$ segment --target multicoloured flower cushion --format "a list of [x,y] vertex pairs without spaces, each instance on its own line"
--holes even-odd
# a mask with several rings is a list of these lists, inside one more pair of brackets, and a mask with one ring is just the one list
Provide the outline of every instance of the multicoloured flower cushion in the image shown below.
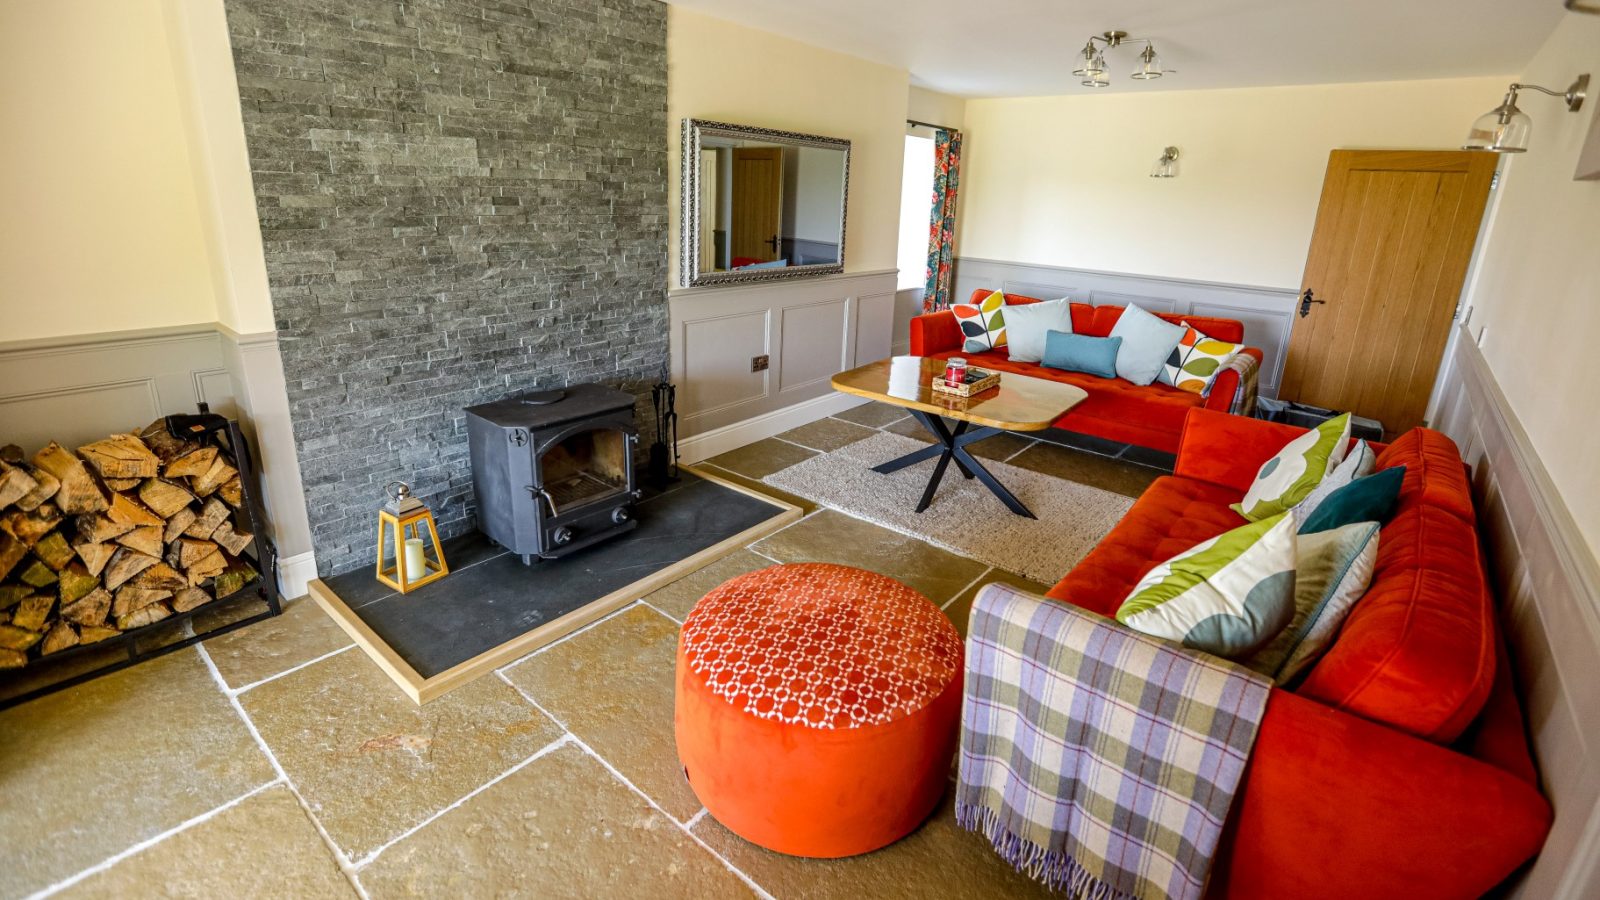
[[1250,521],[1257,521],[1283,513],[1303,501],[1345,457],[1350,429],[1350,415],[1345,413],[1324,422],[1291,441],[1261,466],[1242,501],[1229,507]]
[[1186,332],[1169,356],[1158,377],[1161,382],[1193,393],[1203,393],[1221,370],[1245,345],[1212,339],[1184,321]]
[[999,349],[1007,345],[1004,316],[1005,299],[1002,292],[996,290],[978,304],[954,304],[950,307],[962,331],[964,352],[976,353]]

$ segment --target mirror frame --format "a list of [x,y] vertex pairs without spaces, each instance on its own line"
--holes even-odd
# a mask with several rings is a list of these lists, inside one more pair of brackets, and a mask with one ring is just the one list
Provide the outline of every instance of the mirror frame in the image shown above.
[[[810,134],[739,125],[686,117],[682,122],[679,283],[683,288],[731,284],[742,284],[841,273],[844,268],[851,144],[849,140]],[[706,135],[736,139],[752,139],[792,145],[844,151],[844,171],[841,195],[839,254],[837,262],[812,264],[746,271],[700,272],[698,264],[701,251],[701,212],[699,208],[702,140]]]

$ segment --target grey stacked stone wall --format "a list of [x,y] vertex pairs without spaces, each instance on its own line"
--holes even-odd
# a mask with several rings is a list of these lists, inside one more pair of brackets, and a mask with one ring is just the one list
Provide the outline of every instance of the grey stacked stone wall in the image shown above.
[[446,537],[472,529],[473,501],[463,407],[527,390],[598,380],[644,395],[666,362],[666,6],[656,0],[226,0],[258,210],[318,568],[325,575],[371,564],[382,486],[392,480],[406,480],[429,502]]

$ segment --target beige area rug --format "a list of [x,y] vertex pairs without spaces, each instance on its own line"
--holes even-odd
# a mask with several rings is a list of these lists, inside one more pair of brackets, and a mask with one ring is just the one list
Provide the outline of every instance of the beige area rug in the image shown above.
[[928,446],[911,438],[884,432],[781,470],[763,479],[766,483],[840,511],[911,536],[962,555],[1050,585],[1058,580],[1089,552],[1132,506],[1132,498],[981,457],[980,462],[1039,518],[1033,520],[1013,514],[977,480],[964,478],[952,463],[930,507],[920,515],[914,511],[937,460],[930,459],[888,475],[871,472],[871,467]]

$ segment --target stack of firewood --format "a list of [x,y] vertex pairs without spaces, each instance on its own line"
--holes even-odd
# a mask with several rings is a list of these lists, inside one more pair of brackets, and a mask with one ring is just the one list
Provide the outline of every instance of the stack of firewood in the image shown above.
[[32,658],[107,639],[232,594],[260,577],[243,553],[252,540],[240,476],[234,461],[219,447],[174,437],[160,419],[138,434],[117,434],[71,451],[53,442],[28,459],[15,444],[0,448],[0,668],[22,667]]

